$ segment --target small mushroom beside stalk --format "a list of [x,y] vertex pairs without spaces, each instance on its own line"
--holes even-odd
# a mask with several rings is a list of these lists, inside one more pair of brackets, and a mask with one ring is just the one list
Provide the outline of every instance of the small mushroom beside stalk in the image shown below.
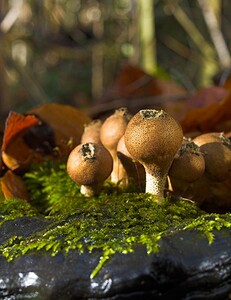
[[[209,202],[213,207],[222,206],[222,205],[226,206],[227,198],[222,201],[223,195],[222,197],[223,184],[224,182],[224,186],[231,177],[231,148],[230,141],[223,133],[217,132],[208,132],[195,137],[192,141],[198,148],[200,153],[202,153],[204,160],[205,169],[203,175],[196,180],[190,183],[190,184],[185,192],[184,197],[188,198],[194,201],[198,205],[203,207]],[[184,178],[188,177],[188,169],[185,172]],[[170,177],[171,175],[171,168],[170,170]]]
[[182,145],[175,157],[170,168],[168,175],[169,175],[172,191],[175,195],[179,196],[183,196],[191,184],[202,177],[204,173],[205,169],[205,162],[204,157],[198,146],[192,141],[185,141]]
[[67,171],[71,179],[76,183],[81,185],[80,192],[84,195],[88,197],[98,195],[102,188],[104,182],[110,175],[112,171],[113,167],[113,161],[111,156],[109,152],[103,145],[94,143],[87,143],[79,145],[73,149],[68,158],[67,165]]
[[187,197],[193,200],[200,206],[207,206],[208,202],[210,207],[218,207],[227,206],[227,196],[222,195],[224,189],[223,188],[231,178],[231,144],[229,139],[224,133],[220,132],[208,132],[210,133],[205,133],[198,136],[193,139],[193,142],[198,145],[201,153],[202,151],[205,162],[205,171],[202,177],[194,182],[190,187],[187,192]]
[[193,139],[194,143],[198,145],[201,151],[204,155],[205,163],[205,170],[207,175],[210,180],[220,182],[225,180],[231,173],[231,143],[229,139],[223,133],[215,132],[207,133],[200,135]]

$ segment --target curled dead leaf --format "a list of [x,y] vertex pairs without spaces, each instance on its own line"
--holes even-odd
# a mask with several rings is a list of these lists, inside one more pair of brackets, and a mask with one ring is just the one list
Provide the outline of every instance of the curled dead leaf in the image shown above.
[[19,114],[15,112],[10,112],[6,122],[2,146],[2,161],[7,168],[18,173],[22,173],[26,171],[32,162],[38,162],[47,157],[54,159],[56,149],[59,157],[68,155],[75,146],[80,143],[81,136],[83,132],[85,124],[90,122],[91,120],[88,116],[79,110],[67,105],[55,104],[45,104],[31,110],[28,115]]
[[15,174],[10,170],[8,170],[0,180],[1,185],[1,189],[3,196],[7,199],[14,198],[18,198],[26,200],[29,200],[29,196],[24,182],[23,181],[21,177]]
[[23,137],[17,137],[10,143],[5,151],[2,151],[2,160],[6,167],[11,170],[19,173],[23,173],[27,169],[31,162],[33,157],[33,153],[31,149],[26,145],[22,138]]
[[2,151],[5,151],[8,146],[12,141],[15,138],[23,133],[31,127],[40,124],[40,120],[39,120],[33,115],[25,115],[21,114],[11,111],[8,116],[6,122],[3,139],[2,146]]
[[10,112],[6,121],[2,145],[2,160],[6,167],[12,170],[17,171],[22,171],[27,167],[30,162],[32,157],[32,153],[31,149],[27,146],[23,140],[23,135],[29,128],[40,124],[40,120],[33,115],[25,115],[14,112]]

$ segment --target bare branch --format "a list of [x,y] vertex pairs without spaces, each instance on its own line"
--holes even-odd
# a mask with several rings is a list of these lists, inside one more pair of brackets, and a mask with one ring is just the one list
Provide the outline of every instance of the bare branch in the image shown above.
[[203,15],[211,36],[213,43],[218,55],[221,66],[225,68],[229,67],[231,63],[231,59],[229,51],[222,33],[219,27],[218,21],[215,14],[210,1],[206,0],[198,0],[198,2],[202,10]]
[[202,55],[208,57],[208,55],[214,56],[214,51],[213,47],[209,44],[197,28],[184,11],[180,6],[181,5],[176,5],[171,1],[168,2],[168,6],[167,8],[169,11],[176,19],[181,25],[182,27],[187,33],[191,39],[198,48]]
[[12,1],[12,6],[0,24],[0,28],[3,33],[4,33],[8,32],[13,25],[16,21],[20,14],[22,6],[23,6],[23,1],[21,0],[14,0],[16,1]]

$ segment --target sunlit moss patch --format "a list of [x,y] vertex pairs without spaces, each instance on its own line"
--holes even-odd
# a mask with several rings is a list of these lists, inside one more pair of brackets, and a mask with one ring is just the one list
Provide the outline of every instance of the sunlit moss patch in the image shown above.
[[11,221],[15,219],[16,218],[26,216],[30,217],[37,216],[38,214],[37,210],[24,200],[20,199],[15,199],[7,200],[3,198],[0,198],[0,226],[6,222],[7,221]]

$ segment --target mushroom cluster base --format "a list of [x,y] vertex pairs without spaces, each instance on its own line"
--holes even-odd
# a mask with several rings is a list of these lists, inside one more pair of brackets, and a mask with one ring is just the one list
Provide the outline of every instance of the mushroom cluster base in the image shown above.
[[32,195],[31,204],[19,199],[1,200],[0,209],[0,295],[8,299],[13,294],[16,299],[29,298],[34,299],[164,299],[175,296],[179,299],[210,299],[226,299],[231,291],[231,238],[230,234],[231,214],[207,214],[188,201],[174,201],[168,198],[161,206],[154,202],[151,195],[132,192],[132,187],[125,192],[120,190],[110,182],[106,183],[102,192],[98,198],[87,198],[80,194],[80,187],[74,185],[66,173],[65,164],[48,163],[43,166],[35,168],[33,172],[26,175],[25,179]]

